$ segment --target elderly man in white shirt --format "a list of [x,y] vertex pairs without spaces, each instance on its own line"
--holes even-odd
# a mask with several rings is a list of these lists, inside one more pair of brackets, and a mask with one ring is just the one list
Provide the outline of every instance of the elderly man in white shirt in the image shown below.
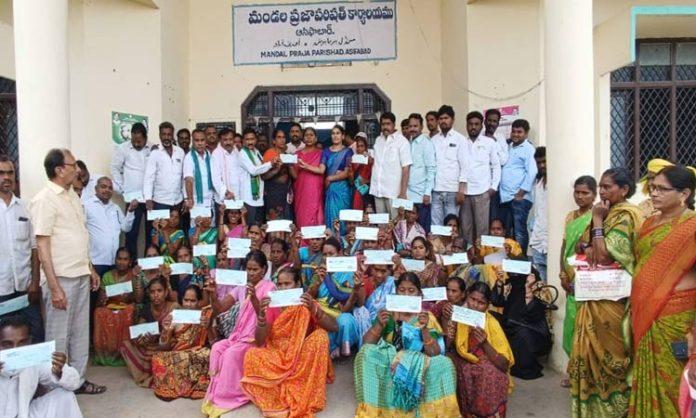
[[380,115],[381,135],[377,138],[373,148],[374,158],[370,188],[370,193],[375,199],[375,213],[390,213],[391,217],[395,217],[397,210],[391,207],[392,200],[396,198],[406,199],[409,180],[410,165],[412,165],[411,144],[402,134],[395,130],[395,115],[389,111]]
[[22,316],[31,324],[32,338],[37,342],[43,341],[44,333],[40,307],[41,297],[39,261],[35,238],[28,210],[23,201],[14,195],[15,181],[16,174],[13,163],[7,155],[0,155],[0,261],[0,302],[21,298],[28,298],[29,305],[6,314]]
[[[147,210],[170,209],[181,204],[183,197],[182,191],[184,151],[174,144],[174,126],[169,122],[164,121],[159,126],[159,135],[162,146],[157,149],[153,149],[147,161],[144,178],[143,193]],[[152,221],[146,221],[146,242],[150,241],[152,230]]]
[[146,211],[144,202],[143,191],[146,163],[150,153],[150,147],[147,143],[147,131],[143,123],[134,123],[131,129],[131,141],[122,143],[117,147],[111,162],[111,173],[114,191],[124,196],[124,200],[132,201],[135,197],[140,203],[136,209],[132,230],[126,234],[126,246],[135,258],[137,251],[137,244],[141,220]]
[[473,243],[482,235],[487,235],[489,230],[490,200],[495,193],[500,182],[501,166],[499,162],[498,149],[494,140],[481,134],[483,126],[483,115],[476,110],[467,114],[467,130],[468,136],[466,140],[467,148],[467,191],[464,203],[461,205],[460,218],[463,235],[467,242]]
[[464,201],[467,184],[467,149],[466,138],[461,134],[453,129],[455,111],[450,105],[442,105],[438,111],[438,119],[440,127],[440,132],[431,138],[435,149],[437,163],[435,181],[431,199],[431,217],[432,225],[443,225],[445,217],[450,214],[459,215],[459,207]]

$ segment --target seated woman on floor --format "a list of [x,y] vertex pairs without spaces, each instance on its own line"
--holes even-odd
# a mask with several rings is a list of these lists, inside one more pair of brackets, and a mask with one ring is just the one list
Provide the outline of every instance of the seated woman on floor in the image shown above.
[[93,364],[103,366],[126,366],[119,352],[119,348],[123,342],[129,339],[129,328],[134,322],[136,314],[134,292],[125,293],[107,297],[106,286],[122,283],[130,282],[135,290],[136,286],[136,278],[131,267],[131,255],[126,247],[121,247],[116,251],[115,268],[105,273],[102,278],[98,296],[97,306],[94,312],[94,320],[93,341],[94,351]]
[[[165,264],[160,265],[158,269],[153,269],[143,270],[137,263],[133,268],[133,272],[135,279],[133,288],[136,305],[136,317],[141,317],[144,310],[150,301],[150,296],[147,287],[152,280],[159,277],[165,279],[168,288],[167,301],[177,302],[177,297],[176,292],[172,291],[171,280],[168,266],[165,259]],[[145,250],[145,257],[155,257],[160,256],[159,250],[155,247],[151,246]]]
[[[154,353],[160,350],[159,336],[155,335],[145,334],[134,339],[130,339],[123,342],[120,348],[120,353],[136,383],[142,387],[150,387],[152,380],[151,358]],[[149,282],[146,289],[149,298],[136,323],[146,323],[157,322],[161,333],[164,327],[164,320],[170,315],[172,310],[178,308],[178,304],[168,300],[170,292],[167,280],[159,275]]]
[[178,249],[184,244],[185,238],[184,232],[180,228],[180,220],[179,209],[173,206],[169,211],[169,219],[160,219],[153,221],[153,226],[151,234],[151,245],[157,247],[161,255],[164,256],[168,264],[173,262],[173,257],[175,257]]
[[[402,417],[420,416],[425,417],[459,417],[459,412],[456,400],[456,387],[455,372],[451,360],[444,356],[444,343],[441,328],[432,314],[424,311],[418,314],[391,312],[381,309],[372,327],[363,338],[363,346],[354,361],[357,408],[355,417],[375,417],[379,416]],[[419,279],[414,273],[408,272],[401,276],[395,285],[397,295],[421,296],[421,287]]]
[[461,229],[458,215],[453,214],[448,214],[444,219],[443,224],[452,228],[452,236],[444,236],[428,234],[428,240],[433,244],[433,252],[438,255],[447,254],[452,252],[452,244],[454,240],[460,236],[460,231]]
[[284,269],[292,266],[288,259],[290,247],[287,241],[277,238],[271,241],[270,251],[271,273],[271,280],[275,283],[277,283],[279,273]]
[[510,371],[511,375],[523,379],[535,379],[543,376],[542,372],[543,366],[538,362],[537,357],[547,354],[551,347],[551,336],[546,317],[546,309],[543,301],[537,296],[536,289],[537,283],[541,283],[537,272],[534,268],[531,275],[525,275],[510,273],[507,282],[497,281],[492,293],[492,305],[503,308],[502,325],[516,361]]
[[514,361],[511,349],[499,323],[488,311],[492,292],[486,283],[478,282],[467,289],[466,308],[485,313],[485,329],[475,328],[461,323],[457,324],[452,350],[448,354],[456,366],[457,382],[457,396],[461,415],[465,417],[473,416],[482,417],[504,417],[507,409],[507,399],[511,382],[508,372]]
[[457,277],[450,277],[446,284],[446,290],[447,300],[437,302],[431,311],[440,324],[446,336],[450,337],[445,341],[452,341],[455,334],[457,324],[451,320],[453,310],[453,306],[463,306],[466,298],[466,286],[464,281]]
[[[326,382],[333,382],[334,375],[329,353],[329,338],[327,332],[337,332],[338,326],[335,319],[324,312],[318,303],[306,292],[302,297],[303,305],[280,308],[267,308],[271,300],[267,297],[262,299],[255,334],[255,348],[251,348],[245,355],[243,377],[241,381],[242,388],[252,401],[261,411],[264,416],[279,416],[302,417],[312,416],[325,408],[326,400]],[[302,287],[300,272],[293,268],[283,268],[277,276],[277,290],[284,290]],[[266,321],[267,312],[274,309],[282,310],[271,326]]]
[[[159,351],[153,354],[152,359],[153,388],[156,396],[161,399],[168,401],[180,398],[200,399],[204,397],[209,383],[208,368],[208,361],[211,350],[205,345],[209,339],[215,339],[210,326],[212,310],[208,307],[204,307],[201,311],[201,317],[200,324],[172,324],[171,316],[164,319]],[[203,296],[202,291],[197,285],[188,285],[184,292],[182,309],[197,310],[201,309]]]
[[411,256],[411,245],[415,238],[419,237],[426,238],[426,230],[418,223],[418,211],[416,206],[414,205],[413,210],[405,210],[402,208],[398,208],[398,215],[394,222],[396,223],[393,231],[396,243],[396,250],[399,255],[407,258]]
[[[410,258],[414,260],[424,261],[424,268],[420,271],[416,272],[423,287],[436,287],[443,283],[445,278],[443,269],[436,261],[436,259],[432,244],[425,237],[419,236],[413,239],[410,245]],[[401,258],[398,258],[399,263],[395,263],[395,277],[407,271],[401,262]]]
[[[211,380],[207,391],[202,409],[203,414],[210,417],[218,417],[249,402],[249,398],[242,390],[240,382],[242,377],[244,356],[249,349],[253,347],[258,316],[261,305],[260,301],[276,288],[272,281],[264,279],[267,269],[267,259],[262,251],[254,249],[249,252],[245,259],[245,267],[247,275],[247,286],[237,286],[223,299],[225,306],[229,306],[227,311],[228,325],[231,329],[229,336],[212,345],[210,357],[209,372]],[[272,309],[266,313],[266,325],[272,325],[276,316],[276,311]],[[209,291],[214,291],[215,283],[210,281],[205,288]]]

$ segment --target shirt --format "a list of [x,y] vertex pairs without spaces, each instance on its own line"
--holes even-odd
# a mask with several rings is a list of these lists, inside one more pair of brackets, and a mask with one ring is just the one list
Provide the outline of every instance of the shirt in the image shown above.
[[[270,162],[263,163],[263,158],[257,149],[253,149],[254,162],[251,161],[244,147],[239,153],[239,160],[241,168],[239,177],[240,183],[240,195],[239,199],[243,200],[249,206],[259,207],[264,205],[264,182],[260,175],[269,171],[273,167]],[[253,176],[259,176],[259,188],[258,195],[255,200],[253,196],[251,180]]]
[[370,188],[370,194],[379,198],[397,198],[400,193],[400,187],[402,172],[402,168],[412,165],[411,146],[408,140],[398,132],[395,132],[386,137],[381,135],[377,138],[373,148],[374,156]]
[[[33,224],[35,236],[50,236],[50,247],[54,272],[57,277],[74,278],[90,274],[89,261],[89,235],[86,228],[84,211],[79,198],[72,188],[67,190],[50,181],[32,200],[29,208]],[[44,273],[42,268],[42,278]]]
[[423,200],[423,196],[430,196],[435,183],[436,164],[435,151],[434,145],[427,135],[422,134],[411,141],[411,154],[413,162],[410,169],[407,197],[410,200],[420,204]]
[[234,147],[231,153],[222,147],[220,147],[213,152],[213,156],[215,161],[215,166],[214,170],[216,175],[220,178],[227,191],[231,191],[237,200],[241,197],[240,189],[240,178],[242,169],[239,160],[240,156],[240,152]]
[[501,204],[512,200],[517,192],[521,189],[528,193],[523,197],[533,203],[533,198],[529,192],[532,190],[537,172],[536,163],[534,159],[535,148],[528,140],[524,140],[521,144],[515,146],[511,144],[508,149],[508,160],[502,168],[501,174],[500,191]]
[[92,197],[95,196],[95,188],[97,184],[99,178],[104,177],[101,175],[96,176],[92,175],[88,183],[84,188],[80,197],[83,203],[83,204],[87,201]]
[[183,151],[180,147],[173,145],[171,157],[163,147],[152,151],[147,161],[144,177],[143,192],[143,197],[147,200],[152,200],[158,203],[168,205],[177,205],[183,200],[182,189],[182,183],[183,163],[185,155]]
[[504,135],[498,131],[492,136],[485,135],[485,133],[480,134],[493,139],[495,141],[498,148],[498,155],[500,162],[500,166],[504,165],[507,161],[508,157],[508,149],[509,145]]
[[530,247],[542,253],[548,253],[547,208],[547,188],[540,179],[534,186],[534,205],[532,211],[533,220],[529,244]]
[[306,146],[304,142],[300,142],[300,144],[296,146],[291,142],[288,142],[287,145],[286,153],[291,154],[295,154],[298,150],[303,150]]
[[469,138],[465,139],[467,146],[467,160],[468,162],[466,170],[467,186],[467,195],[473,196],[482,194],[491,189],[496,190],[500,182],[501,168],[499,161],[497,143],[491,138],[480,135],[474,141]]
[[120,235],[121,231],[128,232],[131,230],[134,218],[134,213],[130,212],[124,217],[123,211],[112,202],[104,204],[98,197],[94,197],[84,204],[87,223],[87,227],[90,238],[90,258],[93,265],[114,265],[117,250],[119,247]]
[[457,131],[450,129],[445,136],[440,132],[431,139],[435,148],[437,167],[435,181],[434,191],[443,192],[459,192],[459,183],[466,183],[467,179],[466,175],[467,149],[466,138]]
[[8,295],[16,292],[23,292],[27,290],[31,277],[31,250],[37,247],[28,211],[23,201],[13,195],[9,205],[6,205],[4,200],[0,199],[0,261],[0,295]]
[[[225,195],[224,186],[220,177],[215,175],[215,159],[206,149],[205,154],[210,156],[210,167],[213,189],[208,189],[208,171],[206,167],[205,157],[201,157],[195,150],[186,154],[184,159],[183,170],[184,179],[189,178],[193,179],[192,190],[193,205],[201,205],[207,207],[212,207],[213,200],[215,195],[215,191],[219,191],[219,195]],[[202,200],[200,204],[197,194],[195,182],[195,166],[193,158],[197,158],[201,174],[201,180],[203,193]]]
[[149,143],[140,150],[136,150],[130,141],[121,144],[117,146],[111,163],[111,172],[114,191],[121,194],[133,192],[141,192],[143,189],[143,185],[146,161],[150,153]]

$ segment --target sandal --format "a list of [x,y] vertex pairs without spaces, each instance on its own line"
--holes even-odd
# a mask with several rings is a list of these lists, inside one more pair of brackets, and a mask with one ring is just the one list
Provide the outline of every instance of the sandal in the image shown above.
[[95,395],[104,393],[107,389],[106,386],[97,385],[85,380],[83,384],[75,392],[75,394],[82,394]]
[[563,388],[570,388],[571,386],[569,378],[562,378],[560,382],[560,386]]

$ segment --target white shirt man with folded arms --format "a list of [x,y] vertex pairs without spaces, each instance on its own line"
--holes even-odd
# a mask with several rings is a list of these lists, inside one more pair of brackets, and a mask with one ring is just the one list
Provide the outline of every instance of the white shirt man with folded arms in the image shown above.
[[487,235],[489,230],[490,200],[495,194],[500,182],[501,167],[499,161],[497,144],[493,139],[482,135],[483,121],[483,115],[476,110],[467,115],[467,167],[467,191],[465,201],[461,206],[460,215],[460,221],[462,228],[463,236],[468,242],[473,244],[481,235]]
[[46,340],[56,340],[56,351],[67,353],[71,364],[80,374],[82,385],[77,393],[97,394],[106,391],[105,387],[96,385],[84,380],[89,352],[89,309],[90,289],[95,290],[99,287],[100,279],[91,264],[89,257],[89,236],[86,226],[85,214],[79,198],[70,186],[79,172],[75,159],[68,149],[51,149],[44,158],[44,167],[49,180],[46,185],[31,201],[30,211],[37,242],[39,257],[42,267],[42,286],[45,315]]
[[[170,209],[181,204],[183,197],[182,191],[184,151],[174,143],[174,126],[169,122],[164,121],[159,126],[159,136],[162,146],[152,150],[146,164],[143,187],[146,210]],[[152,230],[152,221],[146,221],[146,242],[150,241]]]
[[[147,128],[141,123],[134,123],[131,129],[131,141],[120,144],[116,149],[111,162],[111,176],[115,192],[124,195],[131,193],[142,194],[147,160],[150,154],[150,147],[147,141]],[[126,234],[126,246],[135,259],[137,252],[137,244],[141,221],[146,212],[145,203],[141,202],[135,212],[133,227],[130,232]]]
[[44,337],[43,326],[41,315],[41,296],[39,262],[35,239],[28,209],[23,201],[14,195],[16,173],[13,163],[7,155],[0,154],[0,261],[0,303],[20,297],[27,297],[30,305],[17,311],[7,313],[7,315],[20,315],[30,323],[32,331],[32,337],[35,342],[42,342]]
[[404,136],[395,129],[395,115],[389,111],[380,115],[380,125],[382,134],[376,139],[374,146],[374,160],[370,188],[370,193],[375,199],[375,213],[390,213],[392,218],[396,216],[397,210],[391,207],[392,200],[396,198],[406,199],[409,180],[410,167],[412,163],[411,144]]
[[453,129],[455,118],[454,109],[448,105],[442,105],[438,111],[438,117],[440,132],[431,138],[435,149],[437,165],[434,186],[431,199],[431,217],[432,225],[443,225],[444,219],[449,214],[459,215],[459,206],[463,204],[467,186],[466,181],[467,150],[466,139],[462,134]]

